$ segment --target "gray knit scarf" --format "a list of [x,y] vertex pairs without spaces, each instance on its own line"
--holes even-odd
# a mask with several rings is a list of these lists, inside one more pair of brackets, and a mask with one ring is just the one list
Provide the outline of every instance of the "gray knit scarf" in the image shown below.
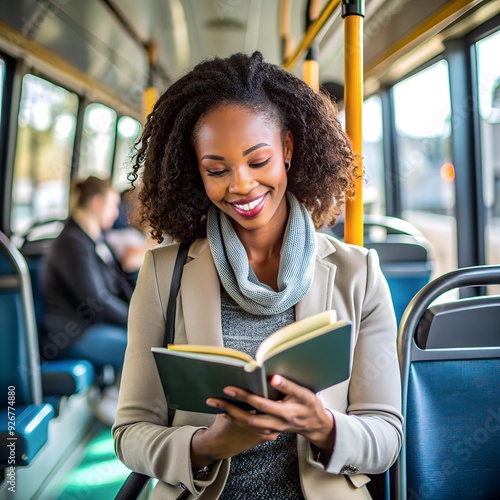
[[247,312],[258,315],[268,315],[279,314],[293,306],[307,293],[313,281],[316,250],[316,239],[314,225],[306,209],[292,193],[286,192],[290,208],[290,212],[280,255],[280,262],[277,281],[278,291],[274,290],[269,286],[260,282],[249,263],[245,248],[238,237],[228,216],[212,205],[208,211],[207,222],[207,236],[217,271],[224,288],[233,299],[238,304]]

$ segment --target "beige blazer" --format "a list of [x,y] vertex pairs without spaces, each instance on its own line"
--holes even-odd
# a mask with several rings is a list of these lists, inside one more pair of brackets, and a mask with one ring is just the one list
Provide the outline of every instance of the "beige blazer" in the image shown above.
[[[321,392],[318,396],[335,417],[336,441],[333,454],[326,467],[315,461],[308,440],[297,435],[300,478],[305,499],[321,500],[370,498],[365,485],[370,479],[364,474],[382,472],[391,466],[399,452],[402,440],[402,417],[400,411],[400,378],[395,344],[396,323],[388,287],[379,267],[377,253],[346,244],[318,232],[316,263],[314,281],[309,291],[295,307],[296,320],[329,309],[336,309],[339,318],[353,321],[355,336],[352,348],[352,371],[350,380]],[[221,461],[214,469],[208,481],[193,481],[190,463],[190,439],[200,427],[208,427],[215,417],[205,414],[177,411],[172,426],[167,428],[167,406],[150,348],[162,344],[170,282],[178,244],[149,250],[140,272],[129,313],[128,338],[116,420],[113,430],[117,456],[131,469],[159,479],[152,495],[153,499],[175,499],[182,493],[181,483],[187,486],[192,495],[188,498],[217,499],[224,486],[229,470],[230,460]],[[191,245],[182,278],[177,304],[175,342],[222,345],[220,293],[220,283],[207,241],[202,238]]]

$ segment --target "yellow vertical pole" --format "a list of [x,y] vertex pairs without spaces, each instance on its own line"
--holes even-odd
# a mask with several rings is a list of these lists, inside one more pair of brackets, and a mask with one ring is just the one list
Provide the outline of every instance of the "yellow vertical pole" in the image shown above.
[[156,102],[158,98],[158,91],[154,86],[153,77],[153,73],[156,66],[158,57],[157,54],[157,47],[154,42],[150,42],[148,46],[148,87],[144,90],[143,95],[142,101],[143,115],[143,122],[145,123],[147,116],[151,113]]
[[[318,58],[319,46],[318,42],[313,41],[309,49],[303,64],[303,79],[308,85],[316,91],[319,91],[320,80],[319,75],[319,63]],[[306,15],[306,33],[314,21],[319,17],[321,10],[321,0],[308,0]]]
[[291,0],[280,0],[279,25],[279,29],[281,41],[281,46],[282,60],[285,61],[289,59],[293,50],[293,38],[291,35]]
[[315,21],[311,23],[303,39],[293,53],[293,54],[285,58],[283,65],[284,69],[291,71],[299,61],[305,50],[308,50],[312,43],[318,35],[320,31],[326,24],[333,14],[335,10],[341,2],[341,0],[328,0],[323,9]]
[[303,78],[306,83],[312,88],[316,91],[319,91],[319,61],[311,59],[306,59],[303,64]]
[[364,0],[354,1],[342,0],[342,16],[344,20],[344,72],[344,99],[346,126],[346,131],[351,141],[356,160],[358,177],[355,183],[355,195],[353,200],[346,203],[345,211],[344,238],[347,243],[364,246],[362,176],[363,172],[362,161],[362,118],[363,96],[363,30]]
[[152,86],[148,86],[143,93],[143,116],[144,122],[149,114],[151,113],[158,98],[158,93],[156,89]]

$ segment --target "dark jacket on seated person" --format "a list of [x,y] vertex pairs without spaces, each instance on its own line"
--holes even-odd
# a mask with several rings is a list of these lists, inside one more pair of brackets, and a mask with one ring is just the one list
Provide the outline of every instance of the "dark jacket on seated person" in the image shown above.
[[49,342],[56,345],[59,349],[63,349],[69,345],[89,327],[99,324],[110,324],[126,326],[128,313],[129,301],[133,290],[121,266],[104,240],[96,243],[74,220],[70,218],[59,236],[52,245],[46,260],[42,277],[45,307],[44,322],[44,337],[41,344]]

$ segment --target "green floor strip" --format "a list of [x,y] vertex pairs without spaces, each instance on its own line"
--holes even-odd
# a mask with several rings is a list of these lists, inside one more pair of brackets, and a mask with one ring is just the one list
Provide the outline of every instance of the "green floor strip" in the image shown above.
[[78,467],[68,474],[64,482],[64,488],[57,500],[104,500],[113,499],[130,472],[116,457],[114,453],[113,441],[111,431],[108,427],[96,435],[86,448],[84,456]]

